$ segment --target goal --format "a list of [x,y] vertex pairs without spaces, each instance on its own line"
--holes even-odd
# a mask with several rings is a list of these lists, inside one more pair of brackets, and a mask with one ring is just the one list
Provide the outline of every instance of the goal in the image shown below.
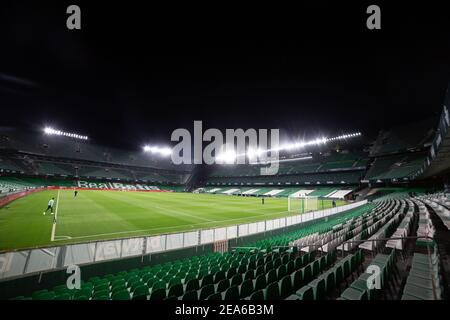
[[319,200],[318,196],[289,196],[288,199],[288,211],[291,212],[302,213],[319,210],[318,209],[319,205],[318,204]]

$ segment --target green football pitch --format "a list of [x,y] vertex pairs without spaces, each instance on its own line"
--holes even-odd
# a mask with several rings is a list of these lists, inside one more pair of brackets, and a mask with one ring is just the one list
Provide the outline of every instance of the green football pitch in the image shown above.
[[[16,200],[0,209],[0,250],[7,250],[82,242],[104,239],[124,238],[134,236],[161,234],[239,224],[293,215],[287,211],[287,198],[266,198],[263,206],[260,198],[208,194],[133,192],[103,191],[80,191],[76,199],[72,190],[49,190],[35,193]],[[56,198],[55,211],[57,218],[55,226],[53,224],[54,215],[43,213],[51,197]],[[331,200],[319,200],[319,209],[331,207]],[[337,205],[342,205],[345,201],[338,201]]]

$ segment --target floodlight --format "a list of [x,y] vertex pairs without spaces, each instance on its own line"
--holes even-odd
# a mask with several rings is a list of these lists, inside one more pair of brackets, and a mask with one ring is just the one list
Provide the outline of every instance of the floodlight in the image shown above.
[[65,136],[71,138],[79,139],[84,140],[88,140],[88,137],[86,136],[80,135],[73,133],[66,132],[59,130],[54,129],[50,127],[45,127],[44,129],[44,133],[50,135],[56,135]]
[[159,153],[164,156],[167,156],[172,154],[172,149],[167,147],[163,147],[165,148],[160,148]]
[[216,157],[216,160],[222,163],[231,164],[232,164],[235,162],[236,158],[236,153],[233,151],[227,151],[227,152],[220,154]]
[[45,133],[48,134],[52,134],[54,131],[52,128],[48,127],[47,126],[44,130]]
[[156,146],[146,145],[143,147],[143,151],[145,152],[149,152],[153,154],[158,154],[162,156],[166,156],[171,155],[172,151],[173,150],[169,147],[162,147]]

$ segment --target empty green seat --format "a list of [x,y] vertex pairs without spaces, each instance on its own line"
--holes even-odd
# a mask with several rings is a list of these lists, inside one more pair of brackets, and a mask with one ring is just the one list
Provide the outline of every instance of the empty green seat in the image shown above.
[[254,279],[254,287],[255,291],[262,289],[264,289],[267,285],[266,277],[263,275],[261,275],[257,277],[255,281]]
[[311,266],[309,263],[308,265],[301,269],[303,274],[303,282],[305,283],[309,283],[312,279],[312,271]]
[[335,282],[335,286],[337,289],[342,282],[343,280],[343,270],[341,265],[338,265],[334,268],[333,269]]
[[303,274],[302,270],[297,270],[292,274],[290,275],[291,279],[291,281],[292,289],[296,291],[297,290],[302,286],[303,282]]
[[210,274],[206,275],[206,276],[202,278],[201,283],[201,287],[203,287],[207,285],[215,283],[214,282],[214,276],[211,274]]
[[231,278],[231,284],[229,285],[234,286],[240,285],[243,281],[243,277],[242,274],[237,274],[232,277],[234,278]]
[[348,277],[349,276],[351,272],[350,263],[350,259],[347,258],[346,260],[345,257],[341,264],[343,269],[343,277],[344,279]]
[[[422,300],[435,300],[435,295],[433,294],[433,290],[428,289],[421,287],[420,287],[407,283],[404,288],[404,289],[403,293],[409,296],[412,296],[418,298]],[[437,300],[440,297],[436,297]]]
[[286,267],[285,265],[281,265],[277,270],[277,280],[281,280],[287,273]]
[[208,296],[206,300],[222,300],[222,296],[221,293],[213,293],[215,294],[210,294],[212,295]]
[[169,288],[174,285],[178,284],[182,284],[182,282],[180,278],[176,277],[175,277],[171,279],[170,280],[168,284],[168,286]]
[[322,270],[326,269],[328,265],[327,266],[326,256],[322,256],[321,258],[320,256],[319,262],[320,270]]
[[198,290],[200,288],[199,281],[196,279],[192,279],[188,281],[187,281],[185,290],[187,291]]
[[349,287],[341,294],[341,297],[347,300],[367,300],[367,292],[363,292],[353,288]]
[[196,290],[194,290],[186,292],[182,297],[182,300],[193,301],[199,300],[198,299],[198,292]]
[[305,286],[298,290],[297,290],[296,294],[300,299],[301,300],[314,300],[313,288],[312,290],[312,288],[308,286]]
[[335,276],[332,270],[330,270],[322,275],[322,277],[325,281],[325,292],[328,294],[332,293],[331,292],[335,287],[335,280],[334,276]]
[[265,273],[264,266],[261,266],[257,268],[255,273],[255,277],[258,277],[260,275],[264,275]]
[[52,292],[44,292],[36,296],[33,300],[54,300],[56,296],[54,292],[50,291]]
[[250,296],[250,300],[264,300],[264,294],[263,290],[259,290],[255,292]]
[[293,273],[296,269],[295,270],[295,265],[293,261],[289,261],[286,265],[286,271],[288,275]]
[[[114,294],[120,291],[127,290],[127,287],[124,285],[120,285],[122,286],[117,286],[112,289],[111,288],[111,293]],[[95,291],[95,292],[104,291],[108,291],[108,289],[104,289],[104,290]]]
[[224,300],[239,300],[240,294],[239,296],[239,291],[238,286],[233,286],[229,288],[225,291],[224,298]]
[[244,278],[244,280],[253,279],[255,278],[255,275],[254,270],[249,270],[245,273]]
[[165,291],[166,287],[166,282],[160,280],[156,282],[152,285],[152,291],[153,291],[160,289],[164,289]]
[[96,298],[100,296],[109,296],[109,290],[105,289],[104,290],[98,291],[95,292],[93,296],[93,298]]
[[359,278],[353,282],[350,286],[352,288],[358,290],[362,292],[366,292],[367,294],[367,298],[368,300],[372,300],[374,297],[374,289],[369,290],[367,283],[368,282]]
[[216,284],[222,280],[226,279],[225,278],[225,272],[223,271],[219,271],[214,274],[214,283]]
[[155,290],[153,289],[152,288],[150,295],[150,300],[162,300],[166,298],[167,297],[166,293],[166,289],[164,288],[159,288]]
[[170,288],[169,288],[167,296],[169,297],[176,296],[174,297],[182,296],[184,293],[183,285],[180,283],[172,285]]
[[204,300],[211,295],[215,293],[214,286],[215,285],[209,284],[200,289],[199,300]]
[[103,284],[100,284],[94,287],[94,292],[102,291],[107,290],[109,290],[109,284],[105,283],[101,283]]
[[312,270],[312,276],[313,278],[317,277],[317,276],[320,272],[320,265],[319,260],[316,260],[311,263],[310,263]]
[[282,299],[285,298],[291,294],[293,290],[292,289],[291,275],[286,275],[286,276],[282,278],[279,282],[279,286],[280,296]]
[[295,266],[295,269],[298,270],[303,267],[303,264],[302,257],[297,257],[294,262]]
[[48,293],[49,291],[45,289],[41,290],[39,290],[32,293],[32,298],[33,300],[38,298],[39,297]]
[[230,280],[226,279],[224,279],[219,282],[219,283],[215,285],[216,287],[216,292],[223,292],[230,287]]
[[130,295],[128,291],[126,290],[122,290],[112,295],[112,300],[130,300]]
[[325,280],[323,279],[315,279],[308,284],[313,290],[314,300],[323,300],[325,297]]
[[56,292],[54,293],[58,295],[63,293],[68,289],[66,285],[60,285],[55,287],[54,286],[53,291]]
[[226,273],[226,278],[229,279],[230,279],[237,274],[237,272],[236,268],[230,268]]
[[111,284],[111,286],[113,289],[117,287],[121,287],[126,286],[126,282],[125,279],[116,279],[118,280],[114,280]]
[[254,291],[254,287],[253,282],[251,279],[246,279],[239,288],[239,294],[240,298],[245,298],[251,295]]

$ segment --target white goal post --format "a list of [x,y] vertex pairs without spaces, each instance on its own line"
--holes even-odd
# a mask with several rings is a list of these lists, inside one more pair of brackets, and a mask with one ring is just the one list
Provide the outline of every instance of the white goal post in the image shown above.
[[303,213],[313,211],[315,211],[319,209],[319,198],[320,197],[316,196],[296,195],[298,196],[289,196],[288,199],[288,211],[290,212]]

